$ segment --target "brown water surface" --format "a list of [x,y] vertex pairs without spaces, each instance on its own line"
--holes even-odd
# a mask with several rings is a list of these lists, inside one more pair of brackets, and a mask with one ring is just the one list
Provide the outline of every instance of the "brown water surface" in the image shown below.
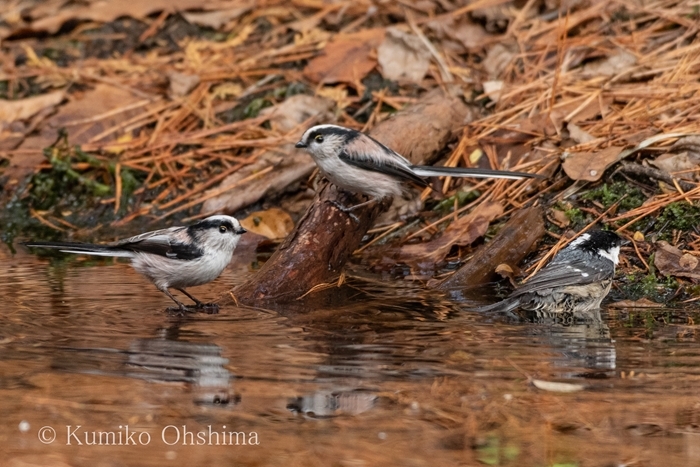
[[[483,465],[524,466],[700,466],[700,356],[695,311],[604,309],[601,320],[570,324],[528,323],[501,316],[486,316],[470,311],[468,302],[450,300],[399,284],[352,281],[352,286],[326,294],[323,300],[272,310],[226,307],[217,315],[170,316],[163,311],[170,301],[123,263],[71,261],[62,262],[0,252],[0,299],[3,316],[0,343],[0,465],[19,466],[233,465],[238,466],[424,466]],[[191,290],[195,295],[214,300],[248,272],[239,266],[209,285]],[[544,382],[545,390],[534,387],[532,378]]]

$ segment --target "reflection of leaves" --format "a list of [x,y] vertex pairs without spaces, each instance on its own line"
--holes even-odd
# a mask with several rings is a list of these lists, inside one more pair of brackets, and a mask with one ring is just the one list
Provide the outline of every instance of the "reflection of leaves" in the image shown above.
[[492,436],[488,438],[486,445],[478,448],[478,460],[485,464],[494,466],[505,465],[516,459],[520,453],[520,449],[516,445],[508,444],[502,447],[499,438]]

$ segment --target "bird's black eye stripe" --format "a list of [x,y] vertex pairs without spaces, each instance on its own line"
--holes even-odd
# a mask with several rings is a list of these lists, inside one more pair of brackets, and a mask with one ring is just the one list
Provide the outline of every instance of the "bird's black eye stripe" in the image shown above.
[[206,219],[188,227],[188,231],[192,234],[198,231],[211,230],[215,229],[222,233],[232,232],[235,231],[233,224],[229,220],[213,219]]

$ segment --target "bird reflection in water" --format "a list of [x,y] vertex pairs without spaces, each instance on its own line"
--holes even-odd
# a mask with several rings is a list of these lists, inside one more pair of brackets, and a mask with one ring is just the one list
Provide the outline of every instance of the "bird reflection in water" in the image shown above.
[[232,376],[225,366],[229,360],[221,356],[221,348],[217,345],[210,343],[197,343],[159,339],[139,339],[132,342],[128,351],[127,365],[133,368],[128,371],[127,376],[145,379],[150,381],[171,382],[183,382],[190,383],[194,390],[194,398],[196,403],[205,404],[228,404],[232,401],[236,402],[231,393],[231,382]]

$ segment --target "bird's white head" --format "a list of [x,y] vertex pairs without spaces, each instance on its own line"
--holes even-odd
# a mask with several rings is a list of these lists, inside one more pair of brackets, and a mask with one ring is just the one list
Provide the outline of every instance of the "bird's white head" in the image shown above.
[[299,141],[294,147],[304,149],[317,161],[338,157],[349,142],[363,135],[358,131],[343,127],[334,125],[317,125],[306,130]]
[[204,251],[216,251],[224,253],[232,253],[236,246],[242,234],[246,233],[246,231],[237,219],[233,217],[224,215],[216,215],[204,219],[188,227],[187,231],[190,235]]

